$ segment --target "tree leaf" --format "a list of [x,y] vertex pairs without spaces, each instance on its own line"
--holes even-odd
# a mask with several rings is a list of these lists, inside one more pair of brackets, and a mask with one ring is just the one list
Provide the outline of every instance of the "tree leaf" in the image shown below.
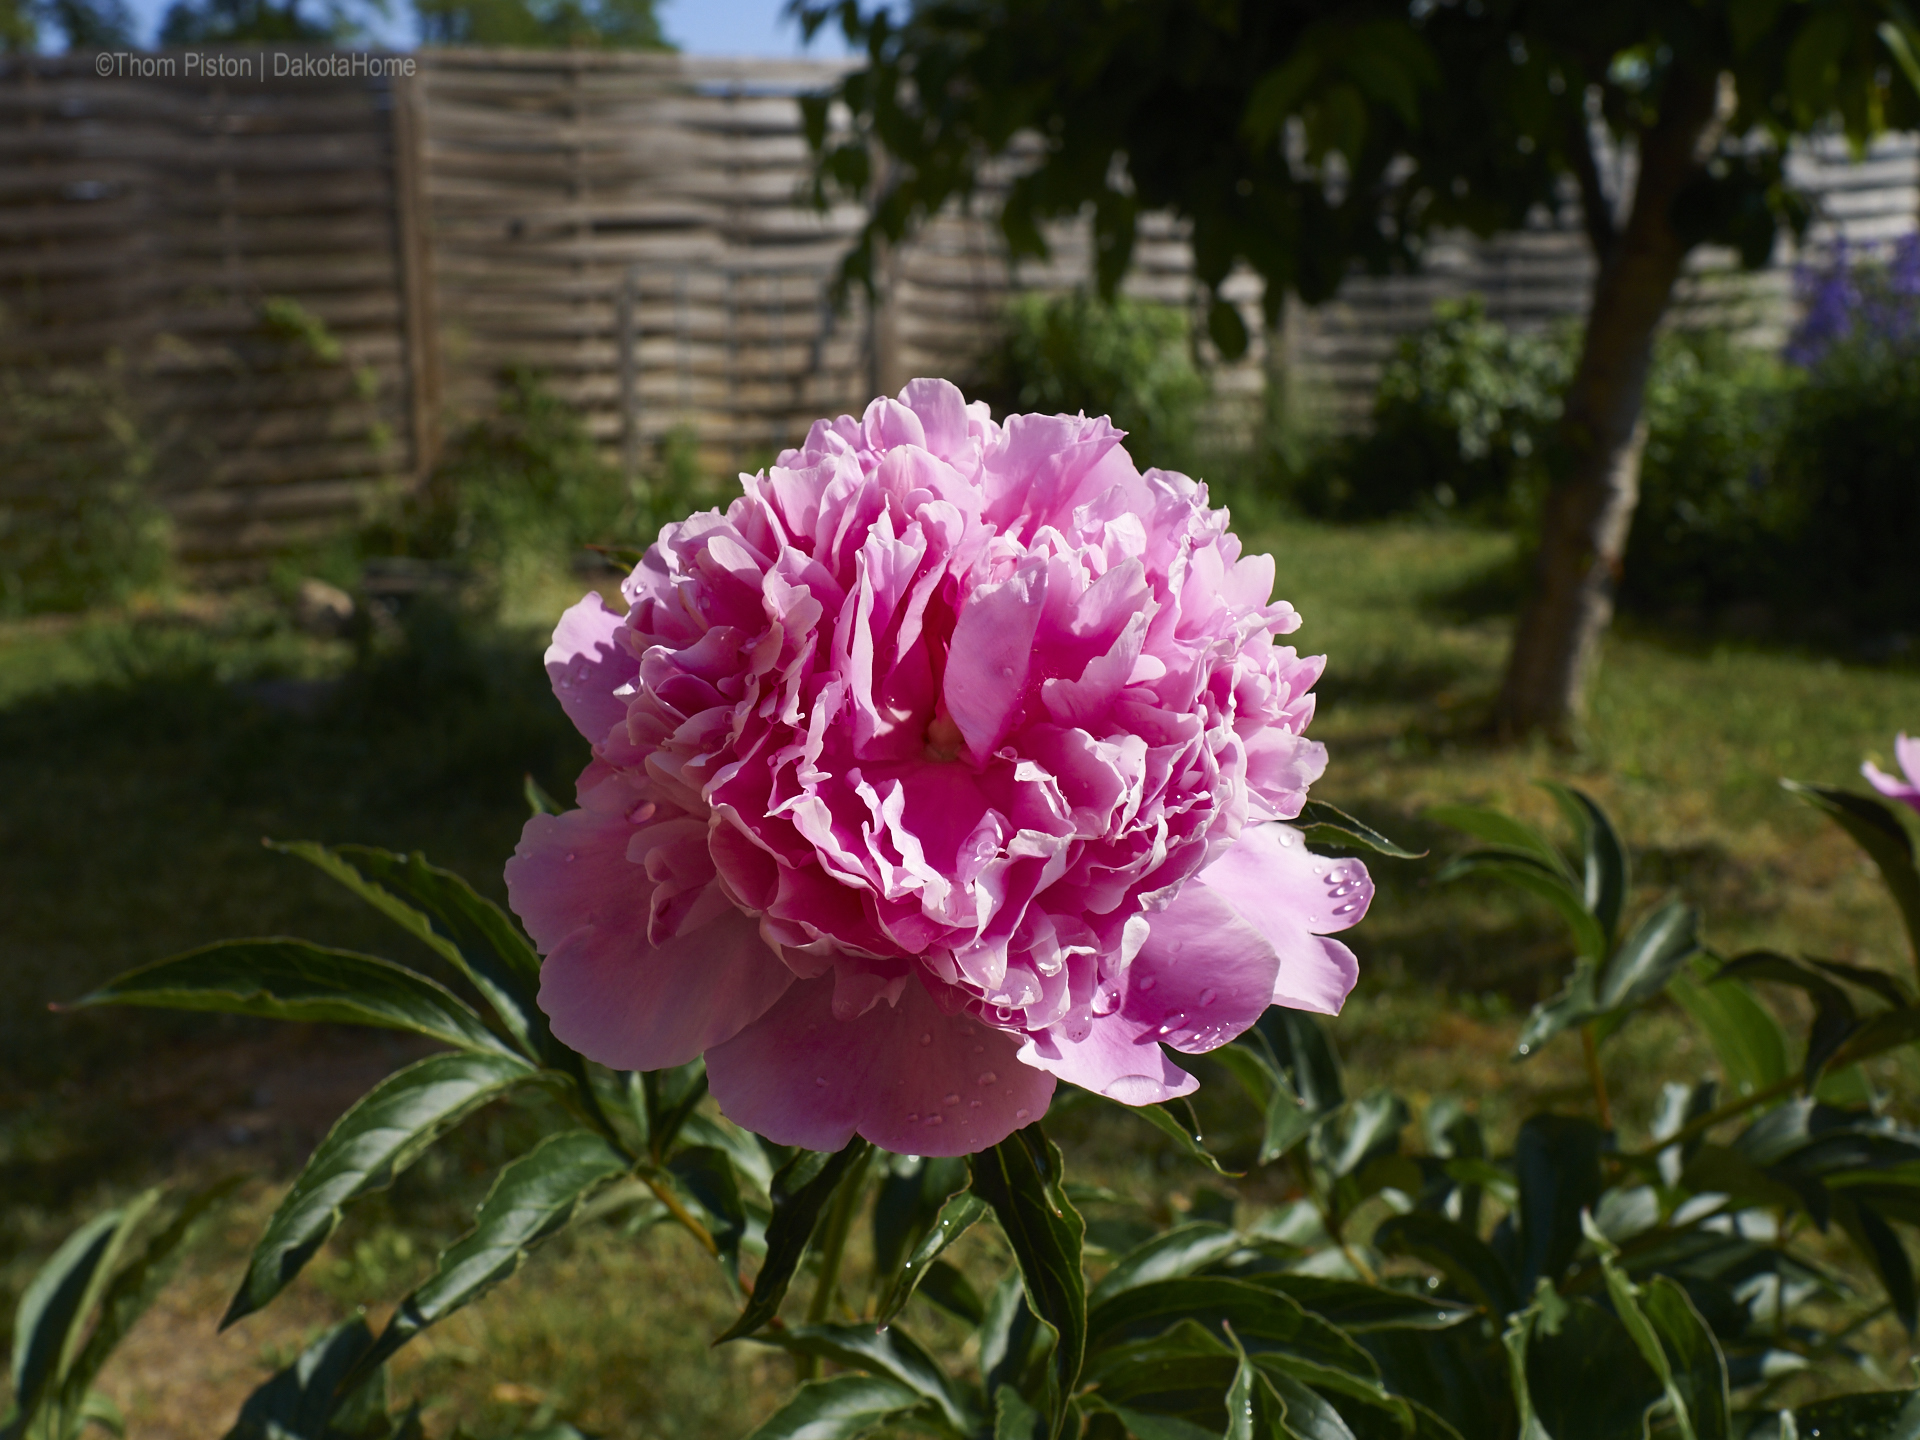
[[[1835,820],[1868,854],[1878,868],[1903,919],[1916,966],[1920,966],[1920,873],[1916,873],[1911,842],[1903,825],[1888,806],[1875,799],[1845,791],[1782,780],[1783,787]],[[1837,13],[1821,18],[1847,22]]]
[[1118,1259],[1088,1296],[1089,1306],[1096,1306],[1115,1295],[1142,1284],[1193,1274],[1244,1246],[1241,1237],[1227,1226],[1203,1222],[1179,1226],[1162,1233]]
[[1684,962],[1699,951],[1697,909],[1673,900],[1646,915],[1612,955],[1601,972],[1596,986],[1596,1000],[1600,1009],[1608,1011],[1636,1005],[1662,992]]
[[1486,1307],[1495,1317],[1507,1316],[1520,1308],[1519,1295],[1512,1278],[1490,1247],[1470,1230],[1436,1213],[1418,1210],[1384,1220],[1374,1233],[1372,1245],[1384,1253],[1412,1256],[1440,1271],[1462,1295],[1474,1303]]
[[76,1002],[81,1006],[116,1004],[243,1014],[281,1020],[357,1024],[408,1031],[464,1049],[512,1055],[511,1048],[488,1029],[477,1014],[445,988],[414,971],[385,960],[290,939],[245,939],[214,944],[124,974]]
[[337,1440],[366,1433],[375,1417],[384,1419],[386,1408],[385,1372],[374,1366],[363,1378],[354,1374],[373,1349],[373,1338],[364,1320],[356,1317],[333,1327],[314,1340],[294,1361],[251,1392],[224,1440]]
[[1587,908],[1594,914],[1609,941],[1618,933],[1629,884],[1630,871],[1626,849],[1605,811],[1584,792],[1549,779],[1534,782],[1553,797],[1579,840],[1582,857],[1582,897]]
[[708,1228],[719,1252],[718,1258],[737,1284],[739,1275],[740,1247],[747,1231],[748,1222],[732,1160],[726,1151],[714,1146],[694,1146],[677,1151],[666,1168],[676,1181],[698,1202],[709,1218]]
[[1256,1029],[1209,1053],[1209,1058],[1222,1065],[1239,1081],[1264,1116],[1264,1128],[1256,1162],[1264,1164],[1282,1155],[1313,1132],[1318,1117],[1302,1103],[1292,1084],[1273,1059],[1269,1043]]
[[804,1383],[784,1404],[750,1434],[747,1440],[855,1440],[912,1413],[924,1403],[916,1392],[895,1380],[868,1375],[846,1375]]
[[[1315,1430],[1297,1431],[1289,1424],[1290,1408],[1279,1396],[1270,1377],[1259,1369],[1242,1353],[1238,1358],[1235,1374],[1226,1396],[1227,1425],[1224,1440],[1336,1440],[1334,1435]],[[1349,1432],[1338,1440],[1353,1440]]]
[[[1681,1290],[1669,1280],[1665,1283],[1677,1292],[1681,1308],[1677,1313],[1666,1301],[1661,1302],[1662,1315],[1685,1322],[1681,1338],[1696,1350],[1704,1338],[1704,1369],[1686,1372],[1684,1386],[1662,1335],[1642,1306],[1642,1294],[1615,1261],[1613,1248],[1594,1226],[1587,1230],[1599,1248],[1602,1272],[1615,1315],[1662,1386],[1680,1440],[1726,1440],[1731,1426],[1725,1367],[1716,1344]],[[1700,1409],[1705,1425],[1696,1422],[1696,1404]]]
[[1624,1436],[1642,1434],[1647,1410],[1663,1398],[1664,1390],[1619,1319],[1582,1298],[1565,1303],[1557,1318],[1543,1315],[1535,1320],[1524,1358],[1525,1379],[1534,1412],[1552,1440],[1618,1440]]
[[1595,1205],[1604,1186],[1600,1158],[1608,1143],[1606,1135],[1596,1124],[1583,1118],[1538,1113],[1522,1123],[1516,1142],[1514,1165],[1519,1191],[1518,1210],[1521,1245],[1520,1289],[1525,1292],[1541,1277],[1557,1284],[1582,1241],[1581,1212]]
[[929,1264],[915,1292],[970,1325],[978,1327],[985,1319],[985,1305],[963,1272],[945,1260],[934,1260]]
[[1411,851],[1388,839],[1378,831],[1325,801],[1308,800],[1297,817],[1291,823],[1304,832],[1308,841],[1363,847],[1392,858],[1412,860],[1426,857],[1427,851]]
[[1286,1294],[1307,1310],[1352,1335],[1384,1330],[1433,1330],[1449,1328],[1474,1315],[1473,1308],[1456,1303],[1433,1300],[1422,1295],[1346,1279],[1293,1272],[1261,1272],[1244,1277],[1248,1282]]
[[1229,1328],[1247,1350],[1282,1349],[1335,1369],[1378,1381],[1378,1367],[1364,1349],[1334,1325],[1309,1313],[1287,1294],[1245,1280],[1216,1276],[1190,1276],[1141,1284],[1108,1298],[1094,1308],[1088,1318],[1089,1350],[1101,1350],[1158,1335],[1183,1319],[1223,1333]]
[[575,1129],[546,1136],[531,1151],[503,1168],[476,1213],[474,1229],[440,1255],[434,1275],[402,1300],[378,1341],[355,1365],[355,1379],[383,1362],[411,1338],[481,1296],[515,1272],[535,1245],[567,1225],[580,1201],[595,1187],[627,1171],[629,1163],[596,1131]]
[[970,1434],[981,1419],[962,1392],[954,1385],[934,1357],[898,1326],[878,1330],[873,1324],[788,1326],[755,1335],[756,1341],[895,1380],[936,1406],[949,1425],[961,1435]]
[[989,1211],[986,1202],[968,1189],[949,1197],[936,1216],[933,1223],[899,1271],[878,1311],[877,1322],[884,1326],[898,1315],[917,1288],[929,1278],[934,1266],[943,1263],[937,1258]]
[[1640,1307],[1658,1334],[1670,1364],[1672,1382],[1687,1406],[1696,1440],[1730,1440],[1733,1431],[1726,1361],[1712,1332],[1681,1285],[1670,1277],[1656,1274],[1641,1287]]
[[352,1106],[332,1127],[274,1212],[253,1251],[246,1274],[220,1325],[224,1328],[261,1308],[285,1287],[332,1233],[347,1202],[384,1188],[460,1119],[538,1073],[520,1057],[497,1053],[455,1052],[431,1055],[387,1077]]
[[1804,1082],[1811,1085],[1856,1026],[1857,1016],[1850,996],[1839,985],[1812,966],[1776,952],[1755,950],[1734,958],[1723,967],[1720,975],[1737,980],[1761,980],[1789,985],[1805,991],[1814,1002],[1817,1010],[1810,1030],[1804,1066]]
[[1827,1060],[1827,1067],[1837,1070],[1920,1040],[1920,1006],[1908,1009],[1887,1012],[1871,1017],[1846,1037]]
[[1464,832],[1488,844],[1538,861],[1572,885],[1576,878],[1560,850],[1533,828],[1500,812],[1478,807],[1455,805],[1431,806],[1423,812],[1423,818]]
[[1912,1264],[1900,1239],[1885,1219],[1871,1206],[1848,1195],[1833,1201],[1834,1217],[1875,1270],[1893,1310],[1911,1337],[1915,1334],[1920,1303]]
[[774,1174],[770,1188],[772,1211],[766,1230],[767,1252],[742,1315],[714,1341],[715,1345],[750,1335],[774,1318],[829,1201],[851,1171],[864,1161],[871,1148],[868,1142],[856,1136],[839,1152],[800,1151]]
[[309,862],[363,898],[454,965],[486,999],[517,1044],[532,1058],[551,1063],[565,1047],[557,1046],[538,1002],[540,959],[500,907],[478,895],[462,877],[432,865],[417,851],[406,857],[368,846],[350,845],[329,848],[313,842],[290,842],[271,846]]
[[1594,964],[1583,957],[1577,961],[1562,990],[1533,1008],[1516,1039],[1514,1058],[1524,1058],[1536,1053],[1557,1034],[1581,1025],[1603,1013],[1597,1001]]
[[1587,908],[1576,886],[1549,866],[1529,856],[1496,851],[1472,851],[1454,859],[1435,878],[1443,883],[1470,874],[1487,874],[1547,901],[1570,927],[1577,955],[1597,962],[1607,954],[1607,937],[1599,921]]
[[1286,1007],[1274,1006],[1265,1011],[1249,1034],[1257,1034],[1271,1049],[1277,1069],[1289,1079],[1300,1104],[1316,1117],[1324,1116],[1345,1102],[1345,1092],[1338,1060],[1324,1026],[1315,1016]]
[[1049,1365],[1046,1406],[1050,1436],[1059,1436],[1086,1355],[1088,1311],[1081,1253],[1086,1225],[1062,1190],[1062,1163],[1058,1151],[1036,1123],[1016,1132],[997,1145],[970,1158],[973,1191],[990,1206],[1015,1255],[1029,1308],[1056,1336]]

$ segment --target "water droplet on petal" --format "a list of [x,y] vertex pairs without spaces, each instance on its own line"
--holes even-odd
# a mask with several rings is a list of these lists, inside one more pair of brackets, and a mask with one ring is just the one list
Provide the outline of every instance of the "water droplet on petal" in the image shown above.
[[978,1100],[969,1101],[969,1108],[975,1110],[982,1109],[982,1102]]
[[920,1112],[909,1112],[906,1118],[908,1124],[917,1123],[920,1119]]
[[825,1088],[828,1083],[825,1077],[817,1076],[814,1083],[818,1087]]
[[928,1127],[936,1127],[944,1124],[944,1117],[937,1113],[926,1115],[923,1124]]
[[943,1105],[950,1107],[958,1105],[962,1097],[957,1093],[950,1093],[943,1097]]
[[1138,988],[1144,992],[1148,992],[1154,989],[1157,983],[1156,977],[1150,975],[1146,975],[1141,978],[1138,983]]
[[1016,1110],[1016,1121],[1025,1121],[1030,1117],[1031,1113],[1029,1109],[1023,1107]]
[[1291,847],[1294,843],[1295,837],[1291,831],[1283,829],[1279,837],[1279,842],[1282,847]]
[[997,1073],[992,1071],[986,1071],[979,1074],[977,1084],[982,1087],[989,1087],[997,1083]]
[[1012,679],[1015,673],[1013,667],[1009,666],[1002,666],[1000,672],[1002,679]]
[[972,1047],[975,1055],[985,1053],[985,1049],[984,1045],[976,1045]]
[[932,1037],[930,1032],[923,1032],[919,1043],[923,1046],[931,1045]]
[[576,858],[575,852],[567,852],[564,857],[565,863],[573,863]]
[[1202,1006],[1212,1005],[1217,997],[1217,990],[1211,987],[1202,990],[1198,997],[1198,1003]]

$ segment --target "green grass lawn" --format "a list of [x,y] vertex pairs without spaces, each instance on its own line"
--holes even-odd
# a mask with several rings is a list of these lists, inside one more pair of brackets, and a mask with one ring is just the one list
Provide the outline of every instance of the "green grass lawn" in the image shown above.
[[[117,971],[202,942],[247,933],[292,933],[430,964],[430,958],[317,873],[260,847],[263,835],[420,848],[501,899],[500,869],[525,817],[523,774],[565,797],[586,751],[548,695],[535,627],[478,627],[430,610],[364,649],[294,635],[265,603],[0,627],[0,956],[0,1284],[16,1289],[67,1228],[109,1197],[156,1178],[243,1170],[255,1176],[228,1226],[170,1300],[172,1365],[139,1348],[110,1377],[140,1434],[193,1434],[194,1407],[231,1407],[304,1332],[355,1305],[389,1303],[427,1263],[516,1131],[511,1117],[488,1113],[392,1192],[363,1206],[283,1303],[214,1342],[211,1331],[252,1233],[313,1140],[367,1082],[411,1053],[362,1041],[191,1017],[49,1011]],[[1864,755],[1886,761],[1895,730],[1920,728],[1920,670],[1861,666],[1764,645],[1718,646],[1622,627],[1609,640],[1581,751],[1495,750],[1481,734],[1511,620],[1511,541],[1486,533],[1405,526],[1339,530],[1289,521],[1248,536],[1278,557],[1278,592],[1306,616],[1294,643],[1330,657],[1314,729],[1332,758],[1317,793],[1433,856],[1373,863],[1381,895],[1353,939],[1363,978],[1335,1032],[1357,1090],[1387,1084],[1415,1102],[1452,1092],[1477,1107],[1496,1132],[1542,1103],[1587,1104],[1576,1043],[1566,1037],[1523,1066],[1506,1060],[1520,1015],[1559,979],[1568,950],[1545,910],[1476,883],[1441,889],[1431,879],[1456,840],[1421,817],[1441,801],[1489,802],[1550,824],[1551,803],[1529,782],[1550,774],[1587,789],[1612,812],[1632,847],[1641,905],[1673,890],[1705,907],[1710,942],[1726,951],[1756,944],[1899,968],[1906,964],[1895,918],[1870,869],[1835,829],[1778,789],[1778,777],[1853,786]],[[634,1241],[610,1224],[556,1244],[520,1280],[402,1356],[396,1386],[433,1398],[428,1430],[501,1434],[545,1408],[607,1433],[678,1437],[739,1435],[774,1401],[788,1369],[753,1346],[707,1351],[727,1303],[701,1260],[662,1229]],[[1178,1205],[1201,1177],[1130,1118],[1100,1108],[1060,1122],[1079,1169],[1161,1206]],[[1677,1018],[1660,1014],[1627,1030],[1607,1058],[1624,1126],[1642,1127],[1664,1079],[1695,1079],[1707,1062]],[[1890,1068],[1898,1107],[1920,1094],[1913,1074]],[[204,1361],[205,1386],[181,1392],[176,1377]],[[324,693],[284,682],[337,681]]]

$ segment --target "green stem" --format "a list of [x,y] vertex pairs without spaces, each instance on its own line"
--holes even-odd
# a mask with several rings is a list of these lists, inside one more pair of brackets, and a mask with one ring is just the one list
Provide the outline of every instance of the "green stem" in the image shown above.
[[[848,1237],[863,1194],[863,1181],[874,1151],[869,1147],[847,1174],[833,1200],[822,1239],[819,1276],[806,1313],[806,1324],[819,1325],[829,1320],[838,1284],[838,1277]],[[818,1368],[817,1356],[796,1356],[796,1376],[802,1381],[814,1378]]]
[[1595,1097],[1598,1123],[1603,1131],[1613,1132],[1614,1124],[1604,1074],[1600,1061],[1593,1023],[1589,1022],[1581,1027],[1582,1044],[1589,1078]]
[[1628,1163],[1651,1161],[1662,1151],[1676,1145],[1683,1145],[1724,1122],[1792,1091],[1800,1084],[1800,1075],[1791,1074],[1736,1101],[1732,1101],[1685,1125],[1673,1134],[1638,1151],[1620,1153],[1619,1159]]

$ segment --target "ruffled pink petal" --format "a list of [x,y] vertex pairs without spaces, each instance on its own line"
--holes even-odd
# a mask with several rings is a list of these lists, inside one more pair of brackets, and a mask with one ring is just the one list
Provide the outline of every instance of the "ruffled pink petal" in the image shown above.
[[1309,852],[1300,831],[1283,824],[1247,825],[1230,849],[1199,874],[1198,881],[1223,896],[1239,915],[1271,939],[1298,929],[1324,935],[1346,930],[1363,918],[1374,896],[1374,885],[1364,865],[1359,860],[1318,856]]
[[1337,1015],[1357,980],[1358,966],[1355,954],[1339,940],[1303,932],[1277,948],[1281,962],[1271,999],[1273,1004],[1326,1015]]
[[1270,941],[1214,891],[1190,882],[1164,910],[1149,916],[1150,933],[1127,973],[1126,994],[1117,1016],[1123,1021],[1146,1029],[1184,1053],[1204,1053],[1230,1041],[1251,1026],[1269,1005],[1280,961]]
[[643,872],[625,859],[634,826],[626,819],[629,810],[642,803],[640,791],[618,776],[582,792],[583,808],[556,815],[535,815],[528,820],[505,873],[510,905],[541,953],[552,952],[569,934],[591,923],[613,928],[632,927],[645,933],[650,887]]
[[879,1003],[848,1021],[833,1018],[834,978],[829,975],[796,983],[761,1018],[707,1054],[709,1086],[724,1114],[735,1123],[777,1142],[819,1150],[841,1149],[855,1133],[894,1153],[945,1156],[969,1154],[991,1146],[1044,1114],[1054,1087],[1053,1077],[1018,1063],[1018,1038],[982,1025],[965,1014],[944,1014],[916,977],[907,981],[896,1004]]
[[734,1036],[766,1012],[794,982],[794,975],[762,940],[757,922],[728,906],[707,924],[679,933],[658,946],[648,945],[642,932],[587,926],[571,935],[549,954],[543,966],[539,999],[557,1038],[587,1057],[615,1069],[652,1070],[684,1064]]
[[1046,566],[1031,558],[1001,582],[983,585],[969,594],[958,618],[951,644],[943,690],[946,709],[961,733],[976,764],[984,764],[1008,732],[1019,713],[1027,685],[1035,635],[1046,592]]
[[1905,780],[1889,775],[1870,762],[1863,763],[1862,774],[1879,792],[1890,798],[1899,800],[1920,811],[1920,737],[1911,738],[1902,732],[1895,740],[1895,756],[1906,776]]
[[555,693],[565,713],[586,739],[597,744],[626,717],[627,701],[613,693],[636,678],[640,663],[614,642],[614,634],[627,617],[609,609],[598,592],[590,592],[563,614],[543,659]]
[[1153,1028],[1108,1019],[1096,1021],[1079,1041],[1071,1040],[1065,1026],[1057,1025],[1028,1036],[1018,1056],[1026,1064],[1089,1090],[1132,1106],[1163,1102],[1195,1091],[1198,1081],[1171,1061],[1158,1044]]

